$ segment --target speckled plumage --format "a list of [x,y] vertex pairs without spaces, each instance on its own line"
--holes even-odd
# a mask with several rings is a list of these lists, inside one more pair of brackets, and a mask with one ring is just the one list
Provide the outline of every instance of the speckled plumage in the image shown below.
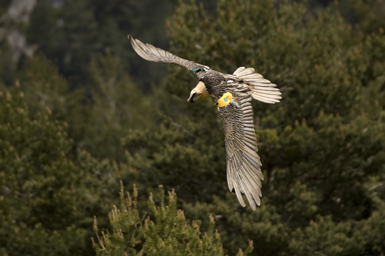
[[[251,105],[252,98],[267,103],[277,103],[281,98],[281,94],[278,88],[269,81],[265,79],[252,68],[239,67],[233,74],[225,74],[212,70],[207,66],[196,63],[176,56],[168,52],[149,44],[145,44],[138,40],[128,36],[129,39],[135,51],[143,58],[149,61],[177,64],[186,68],[193,72],[199,79],[200,83],[192,91],[188,102],[193,102],[194,98],[198,99],[203,95],[211,95],[215,102],[223,96],[226,92],[230,92],[232,95],[231,103],[218,109],[223,123],[225,138],[227,165],[227,177],[229,190],[235,193],[241,205],[246,206],[241,194],[245,194],[252,209],[256,210],[256,205],[260,205],[261,190],[263,177],[261,170],[262,165],[258,153],[257,142],[253,122],[253,113]],[[206,88],[207,92],[202,92],[202,86]]]

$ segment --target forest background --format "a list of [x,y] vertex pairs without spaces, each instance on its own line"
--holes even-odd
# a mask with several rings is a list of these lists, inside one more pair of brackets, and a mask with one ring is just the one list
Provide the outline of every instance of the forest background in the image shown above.
[[[1,0],[0,5],[0,255],[209,255],[237,254],[267,255],[385,255],[385,3],[381,0],[302,1],[260,0],[177,1],[81,0]],[[239,66],[253,67],[280,88],[283,94],[281,103],[273,105],[253,102],[255,125],[264,176],[262,205],[254,212],[248,207],[242,208],[227,187],[225,154],[222,125],[212,101],[208,99],[187,106],[186,99],[197,82],[193,75],[183,68],[148,62],[137,56],[127,40],[127,34],[222,72],[231,73]],[[130,195],[122,194],[120,180]],[[172,191],[164,198],[163,190]]]

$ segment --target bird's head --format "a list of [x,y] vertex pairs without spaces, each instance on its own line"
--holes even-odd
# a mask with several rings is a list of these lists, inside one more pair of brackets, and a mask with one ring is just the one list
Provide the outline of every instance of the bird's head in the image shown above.
[[187,100],[188,103],[194,103],[194,101],[199,100],[197,99],[204,98],[210,96],[210,95],[207,91],[207,89],[205,85],[201,80],[194,89],[190,92],[190,96]]

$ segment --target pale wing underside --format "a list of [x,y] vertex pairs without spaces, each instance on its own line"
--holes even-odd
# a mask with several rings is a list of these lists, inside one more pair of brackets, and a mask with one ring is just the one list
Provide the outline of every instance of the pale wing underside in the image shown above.
[[227,161],[227,178],[230,191],[234,191],[241,205],[244,207],[246,206],[241,193],[245,194],[252,209],[256,210],[256,205],[260,205],[261,190],[263,177],[261,170],[261,163],[259,155],[257,153],[257,142],[253,122],[253,113],[250,101],[252,97],[248,96],[238,101],[239,107],[234,104],[230,104],[219,109],[222,119],[224,127]]
[[140,56],[144,59],[148,61],[156,62],[169,63],[176,64],[186,68],[189,70],[201,68],[201,69],[209,67],[184,59],[172,54],[169,52],[159,48],[155,47],[150,44],[146,44],[137,39],[135,39],[129,35],[128,37],[133,48],[137,53]]
[[248,84],[250,90],[251,90],[252,94],[251,94],[254,99],[265,103],[276,103],[280,101],[282,95],[279,89],[273,84],[268,80],[264,78],[261,74],[255,72],[254,68],[239,67],[233,74],[245,83]]

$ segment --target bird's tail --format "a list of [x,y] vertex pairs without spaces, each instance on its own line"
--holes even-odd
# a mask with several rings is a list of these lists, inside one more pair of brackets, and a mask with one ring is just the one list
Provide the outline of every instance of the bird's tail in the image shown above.
[[254,68],[239,67],[233,74],[243,81],[244,83],[248,84],[249,88],[252,93],[252,97],[256,100],[267,103],[271,103],[273,104],[279,102],[282,98],[282,94],[278,88],[276,88],[276,84],[272,84],[269,80],[265,79],[261,74],[255,72]]

